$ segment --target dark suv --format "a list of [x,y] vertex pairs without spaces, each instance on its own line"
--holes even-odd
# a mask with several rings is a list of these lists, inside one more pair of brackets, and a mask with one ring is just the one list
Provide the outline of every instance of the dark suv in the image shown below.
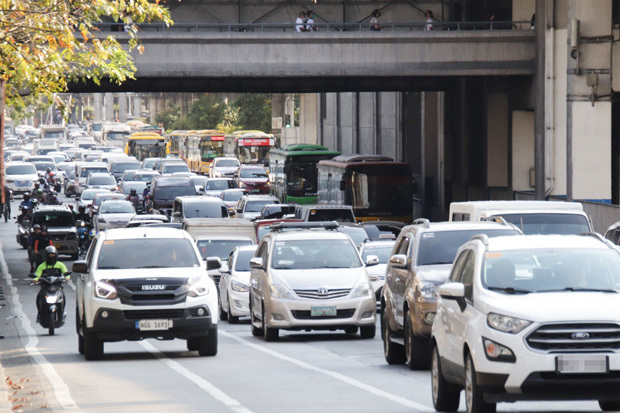
[[73,260],[78,259],[78,244],[77,231],[74,216],[71,210],[66,205],[43,205],[34,209],[30,227],[26,228],[26,233],[18,233],[17,237],[17,241],[22,247],[27,248],[28,237],[34,225],[37,224],[48,228],[48,232],[59,254],[70,255]]
[[175,198],[182,196],[189,196],[196,195],[196,190],[189,176],[172,176],[158,176],[154,177],[150,184],[150,199],[148,209],[160,212],[170,216]]

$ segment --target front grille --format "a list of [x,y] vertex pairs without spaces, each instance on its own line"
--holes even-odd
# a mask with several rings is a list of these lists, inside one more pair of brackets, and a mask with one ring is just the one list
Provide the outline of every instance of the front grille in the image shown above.
[[154,319],[175,319],[182,318],[183,314],[183,309],[167,309],[163,310],[127,310],[123,311],[124,318],[127,320]]
[[121,303],[129,305],[151,305],[176,304],[185,302],[189,289],[186,278],[153,277],[153,278],[124,279],[114,281]]
[[607,324],[599,323],[573,323],[569,324],[562,324],[542,325],[528,336],[526,340],[529,346],[534,349],[542,350],[551,352],[562,351],[608,351],[620,349],[620,325],[611,323]]
[[329,289],[325,290],[319,289],[314,289],[310,290],[294,290],[295,294],[302,298],[317,299],[332,299],[346,297],[349,293],[351,289]]
[[354,314],[356,310],[354,309],[337,309],[337,316],[311,316],[311,311],[307,310],[292,310],[291,312],[294,318],[298,319],[309,320],[332,319],[351,318]]
[[67,238],[67,234],[56,234],[50,233],[50,238],[54,241],[63,241]]

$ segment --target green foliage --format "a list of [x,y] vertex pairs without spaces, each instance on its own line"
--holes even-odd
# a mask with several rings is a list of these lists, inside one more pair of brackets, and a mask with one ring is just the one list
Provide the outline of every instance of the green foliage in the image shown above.
[[179,119],[181,110],[179,104],[170,104],[166,110],[162,112],[157,114],[155,118],[157,124],[163,125],[164,129],[167,130],[172,128],[174,123]]
[[197,100],[191,107],[186,117],[187,127],[177,129],[189,129],[193,130],[204,129],[213,129],[224,120],[224,116],[226,105],[213,95],[207,95]]
[[238,129],[253,130],[260,130],[266,132],[271,131],[271,116],[272,112],[271,103],[271,96],[268,94],[247,93],[239,96],[231,105],[238,110],[238,116],[237,123]]

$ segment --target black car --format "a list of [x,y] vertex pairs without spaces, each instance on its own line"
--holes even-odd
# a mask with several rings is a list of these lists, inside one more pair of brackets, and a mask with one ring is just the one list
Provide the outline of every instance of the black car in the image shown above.
[[148,211],[156,211],[170,216],[175,198],[182,196],[186,196],[197,195],[191,178],[186,176],[155,176],[149,185],[150,197],[147,208]]

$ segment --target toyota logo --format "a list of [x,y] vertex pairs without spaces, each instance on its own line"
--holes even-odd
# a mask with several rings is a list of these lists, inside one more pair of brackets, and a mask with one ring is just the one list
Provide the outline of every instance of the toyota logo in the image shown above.
[[322,287],[317,290],[318,294],[323,295],[324,295],[328,294],[329,290],[327,288],[323,287]]
[[590,334],[586,332],[576,332],[571,335],[572,339],[577,340],[586,340],[590,338]]

